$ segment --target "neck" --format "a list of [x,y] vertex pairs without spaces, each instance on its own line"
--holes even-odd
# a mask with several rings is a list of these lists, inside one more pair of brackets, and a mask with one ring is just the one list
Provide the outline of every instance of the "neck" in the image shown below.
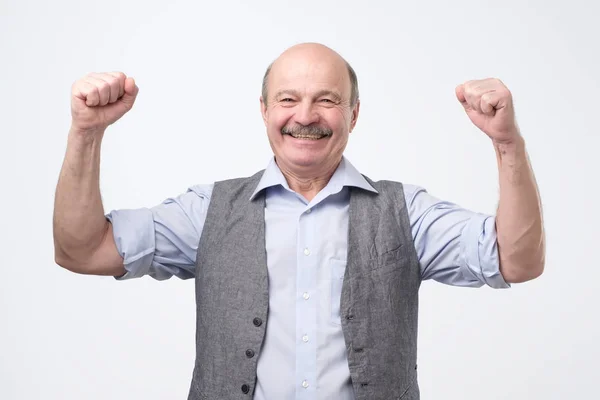
[[328,183],[341,161],[341,159],[323,168],[313,169],[304,171],[300,171],[296,169],[290,168],[282,163],[276,161],[290,188],[297,193],[301,195],[310,202]]

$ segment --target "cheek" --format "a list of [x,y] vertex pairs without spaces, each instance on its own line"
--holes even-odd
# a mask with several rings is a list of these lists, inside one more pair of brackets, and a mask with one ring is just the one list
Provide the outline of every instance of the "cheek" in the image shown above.
[[269,116],[267,124],[269,129],[272,133],[280,133],[281,129],[288,123],[293,114],[288,110],[283,109],[279,109],[273,109]]
[[344,131],[345,134],[349,130],[351,122],[351,116],[346,110],[338,109],[333,109],[331,113],[329,113],[327,120],[331,128],[337,131]]

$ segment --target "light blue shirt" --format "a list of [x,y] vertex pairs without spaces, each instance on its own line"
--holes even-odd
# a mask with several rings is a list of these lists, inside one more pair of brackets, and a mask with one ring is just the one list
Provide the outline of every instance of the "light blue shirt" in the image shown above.
[[[354,399],[339,311],[342,282],[346,265],[349,213],[350,186],[377,192],[344,157],[325,188],[310,201],[291,190],[274,160],[269,163],[253,195],[266,190],[265,223],[265,241],[269,282],[269,315],[264,344],[258,359],[255,399]],[[466,210],[452,203],[437,199],[418,186],[404,184],[404,190],[414,244],[418,255],[424,280],[429,279],[456,286],[505,288],[510,287],[500,274],[494,217]],[[213,185],[197,185],[151,209],[117,210],[107,215],[112,224],[117,247],[124,260],[126,274],[117,278],[121,280],[148,275],[160,281],[175,276],[183,279],[194,278],[196,254],[212,191]]]

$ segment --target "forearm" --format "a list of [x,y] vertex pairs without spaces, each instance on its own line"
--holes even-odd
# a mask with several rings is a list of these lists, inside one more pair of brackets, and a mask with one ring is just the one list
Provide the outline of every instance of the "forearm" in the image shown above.
[[501,272],[506,281],[515,283],[522,282],[538,277],[543,271],[545,258],[545,243],[542,214],[541,202],[533,171],[527,155],[524,142],[521,136],[517,134],[517,138],[510,144],[494,144],[497,157],[499,172],[500,196],[496,219],[496,224],[500,265]]
[[105,218],[100,192],[99,183],[100,156],[102,132],[92,135],[84,135],[72,129],[69,133],[67,148],[56,191],[54,210],[53,226],[55,249],[55,257],[60,264],[68,268],[67,264],[82,264],[100,247],[110,225]]

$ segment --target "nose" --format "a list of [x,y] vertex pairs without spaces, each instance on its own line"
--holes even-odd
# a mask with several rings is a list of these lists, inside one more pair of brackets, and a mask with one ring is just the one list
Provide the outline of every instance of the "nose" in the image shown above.
[[318,113],[313,106],[312,102],[308,101],[302,101],[298,106],[295,113],[294,117],[295,123],[306,126],[319,122],[319,117]]

